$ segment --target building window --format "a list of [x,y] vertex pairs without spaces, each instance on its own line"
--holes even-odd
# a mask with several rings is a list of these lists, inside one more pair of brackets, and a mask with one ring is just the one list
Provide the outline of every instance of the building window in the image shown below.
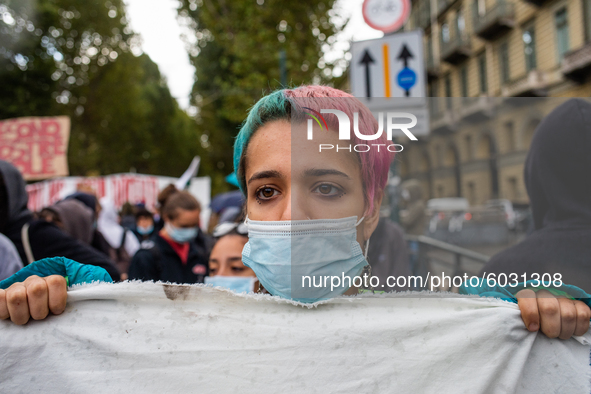
[[476,205],[476,190],[474,182],[468,182],[467,186],[468,192],[468,198],[470,205]]
[[460,71],[461,89],[462,97],[468,97],[468,83],[467,70],[467,66],[465,65],[461,67]]
[[451,80],[451,76],[452,75],[448,74],[445,77],[445,89],[446,105],[447,109],[451,109],[452,105],[452,101],[451,99],[452,95]]
[[[429,97],[439,97],[439,84],[437,80],[433,80],[429,85]],[[431,98],[429,101],[430,105],[430,111],[431,111],[433,115],[435,115],[439,114],[440,110],[440,106],[439,99],[435,98]]]
[[427,63],[428,67],[434,67],[433,45],[433,44],[430,36],[428,36],[427,41]]
[[515,139],[514,126],[513,122],[509,121],[505,125],[507,144],[507,152],[513,152],[515,149]]
[[444,43],[448,43],[450,40],[450,34],[449,25],[446,23],[445,22],[442,26],[441,31],[441,39]]
[[461,10],[458,10],[456,16],[456,21],[455,26],[456,24],[456,32],[459,38],[464,32],[465,30],[465,20],[464,18]]
[[509,82],[510,78],[509,69],[509,53],[508,42],[506,41],[500,45],[499,50],[500,75],[501,79],[501,83],[505,84]]
[[486,53],[484,52],[478,56],[479,82],[480,80],[480,93],[484,94],[487,93],[487,76],[486,57]]
[[442,167],[443,163],[442,151],[442,147],[439,145],[437,145],[436,148],[436,157],[437,165],[438,167]]
[[471,135],[466,135],[465,138],[466,156],[468,161],[472,160],[473,158],[472,138]]
[[591,2],[589,1],[584,1],[584,14],[585,32],[585,36],[586,42],[587,42],[591,41]]
[[568,18],[567,11],[566,7],[561,9],[555,13],[555,21],[556,31],[557,45],[558,55],[559,61],[563,59],[564,55],[569,49],[569,37]]
[[536,68],[536,55],[535,36],[535,32],[533,23],[523,30],[522,38],[524,45],[524,53],[525,57],[526,71],[528,72]]

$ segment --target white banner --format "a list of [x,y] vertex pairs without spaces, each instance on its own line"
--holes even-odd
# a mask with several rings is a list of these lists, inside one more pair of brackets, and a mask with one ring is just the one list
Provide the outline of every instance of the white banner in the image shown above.
[[526,331],[516,305],[496,299],[445,297],[428,294],[372,296],[336,299],[310,309],[265,295],[239,295],[198,285],[186,286],[128,282],[82,286],[70,291],[65,314],[19,326],[0,320],[0,381],[3,392],[109,393],[118,392],[140,393],[187,392],[216,393],[386,393],[590,393],[589,333],[583,338],[562,341]]
[[[120,208],[127,201],[133,204],[144,202],[147,208],[153,211],[156,205],[159,191],[168,185],[177,183],[178,178],[137,174],[116,174],[107,176],[93,177],[64,177],[31,184],[26,186],[29,197],[28,208],[33,211],[38,211],[74,193],[81,186],[92,189],[99,199],[107,196],[112,200],[116,208]],[[201,223],[206,226],[210,213],[209,206],[211,198],[211,179],[207,177],[197,177],[191,179],[187,190],[196,197],[202,206]]]

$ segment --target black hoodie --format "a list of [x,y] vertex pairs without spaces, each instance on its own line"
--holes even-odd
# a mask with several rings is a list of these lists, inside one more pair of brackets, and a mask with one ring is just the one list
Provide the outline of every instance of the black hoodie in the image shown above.
[[532,274],[561,274],[563,283],[577,286],[591,294],[591,104],[581,99],[572,99],[559,106],[542,121],[536,130],[525,164],[525,181],[532,208],[535,227],[535,231],[521,243],[494,256],[482,271],[487,273],[526,274],[528,279],[536,279]]
[[65,257],[84,264],[99,266],[106,269],[114,281],[120,280],[120,275],[114,263],[106,256],[64,233],[54,224],[41,220],[34,220],[32,213],[27,209],[28,195],[25,188],[25,183],[19,171],[10,163],[0,160],[0,231],[8,237],[15,245],[23,262],[28,262],[24,249],[21,237],[21,228],[28,223],[30,227],[28,231],[30,244],[35,260],[50,257]]

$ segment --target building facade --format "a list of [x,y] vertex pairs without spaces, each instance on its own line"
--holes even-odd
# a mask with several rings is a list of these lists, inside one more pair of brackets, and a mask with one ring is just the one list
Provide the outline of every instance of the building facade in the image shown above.
[[423,29],[426,68],[431,122],[431,134],[419,142],[405,145],[405,149],[397,158],[401,177],[405,179],[415,178],[421,181],[426,195],[432,197],[466,197],[473,206],[494,198],[506,198],[516,203],[527,203],[528,199],[523,180],[523,165],[536,127],[543,117],[568,97],[591,97],[591,0],[412,0],[413,10],[406,29]]

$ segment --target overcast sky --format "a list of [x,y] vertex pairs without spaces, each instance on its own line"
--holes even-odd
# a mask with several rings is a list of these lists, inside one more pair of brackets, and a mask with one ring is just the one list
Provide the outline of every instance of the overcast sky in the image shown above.
[[[193,83],[194,67],[190,64],[181,36],[181,29],[176,20],[177,13],[176,8],[177,0],[124,0],[127,5],[127,13],[132,28],[143,37],[143,49],[158,65],[161,72],[166,78],[172,94],[178,101],[182,108],[189,108],[189,95]],[[365,24],[361,12],[361,6],[364,0],[339,0],[338,6],[343,9],[345,14],[351,16],[351,21],[341,36],[339,40],[344,44],[350,40],[359,40],[382,37],[382,33],[371,28]]]

